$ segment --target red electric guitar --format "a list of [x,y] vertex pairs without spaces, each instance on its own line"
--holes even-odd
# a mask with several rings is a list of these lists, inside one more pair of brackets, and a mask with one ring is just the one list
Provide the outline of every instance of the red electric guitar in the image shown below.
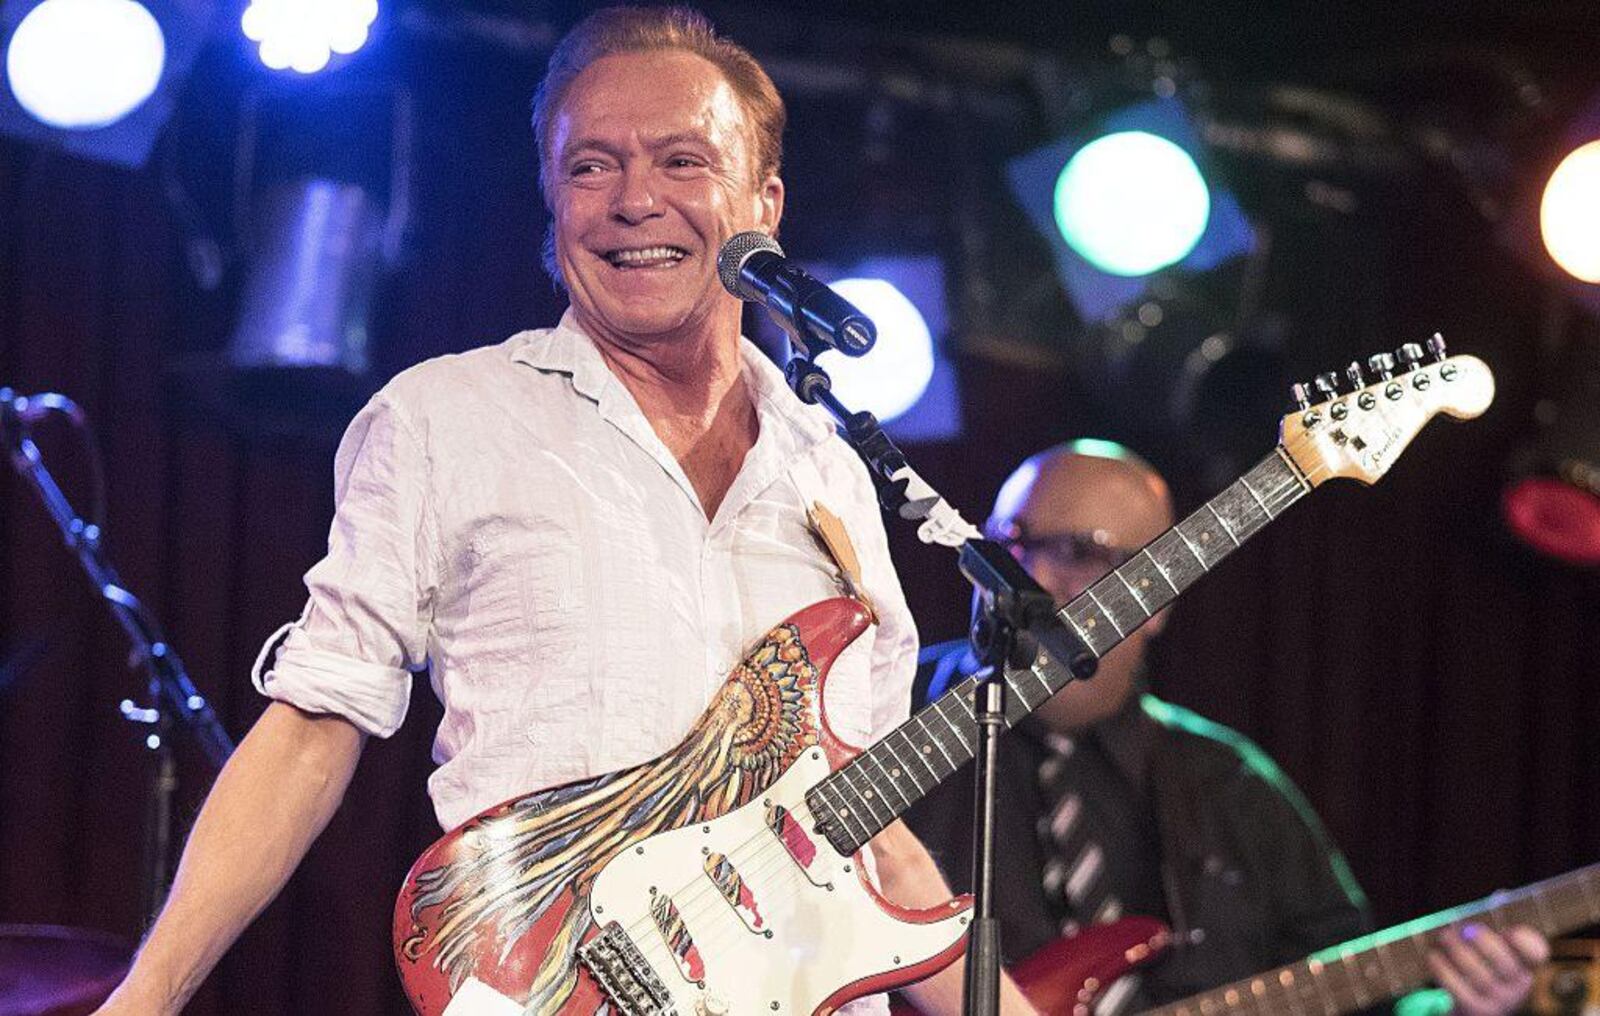
[[[870,623],[865,607],[843,599],[816,603],[772,630],[738,666],[678,748],[642,766],[534,793],[492,807],[445,835],[415,863],[396,901],[394,935],[399,972],[414,1007],[427,1016],[474,1014],[825,1014],[858,997],[914,982],[940,969],[964,949],[969,898],[913,912],[881,898],[862,872],[860,851],[872,837],[973,756],[972,683],[961,684],[864,752],[835,738],[821,709],[823,681],[832,662]],[[1244,476],[1057,613],[1098,657],[1310,490],[1338,475],[1373,483],[1435,414],[1475,418],[1494,398],[1488,367],[1471,356],[1444,358],[1440,342],[1430,363],[1414,345],[1402,349],[1402,372],[1316,406],[1307,401],[1282,420],[1278,446]],[[1041,704],[1070,680],[1065,668],[1043,654],[1030,668],[1007,672],[1011,723]]]
[[[1432,978],[1425,957],[1441,929],[1473,922],[1501,930],[1526,923],[1551,938],[1600,921],[1600,868],[1597,864],[1520,889],[1430,915],[1321,951],[1300,961],[1148,1011],[1141,1016],[1217,1016],[1230,1013],[1330,1016],[1362,1010],[1426,984]],[[1075,936],[1052,941],[1010,969],[1013,978],[1031,1003],[1045,1016],[1083,1016],[1113,981],[1155,957],[1169,942],[1169,931],[1160,922],[1140,916],[1087,928]],[[914,1016],[918,1011],[897,997],[890,1009],[893,1016]]]

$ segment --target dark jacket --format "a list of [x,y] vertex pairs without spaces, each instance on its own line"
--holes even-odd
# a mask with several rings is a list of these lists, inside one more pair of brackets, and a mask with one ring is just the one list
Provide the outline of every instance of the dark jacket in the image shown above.
[[[1144,1001],[1155,1004],[1180,998],[1299,959],[1323,947],[1355,937],[1370,929],[1366,904],[1345,863],[1300,793],[1256,745],[1232,730],[1148,694],[1136,695],[1122,712],[1088,732],[1125,778],[1118,807],[1147,809],[1162,883],[1158,896],[1147,887],[1127,887],[1118,892],[1124,899],[1161,899],[1167,912],[1155,914],[1173,926],[1175,946],[1145,974]],[[1044,849],[1034,831],[1044,805],[1035,775],[1048,749],[1026,721],[1001,740],[997,832],[996,911],[1001,918],[1005,960],[1011,964],[1058,936],[1056,921],[1040,887]],[[958,892],[970,886],[972,769],[969,765],[912,808],[906,818]],[[925,650],[923,660],[940,667],[929,696],[936,697],[959,668],[948,657],[964,653],[963,643]],[[1109,793],[1105,788],[1086,788],[1086,793]]]

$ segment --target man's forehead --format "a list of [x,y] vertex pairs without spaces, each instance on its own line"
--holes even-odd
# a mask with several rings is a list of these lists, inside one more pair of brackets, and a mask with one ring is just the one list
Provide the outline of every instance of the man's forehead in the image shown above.
[[1130,461],[1072,454],[1044,458],[1007,484],[1009,497],[997,499],[996,516],[1030,522],[1030,529],[1111,528],[1120,523],[1140,530],[1153,526],[1165,529],[1168,510],[1159,479]]
[[583,141],[628,135],[647,145],[657,145],[677,139],[695,138],[709,144],[726,145],[739,137],[745,125],[745,113],[737,95],[723,73],[712,62],[687,51],[667,50],[609,55],[598,59],[579,74],[564,96],[554,119],[556,146],[559,151]]

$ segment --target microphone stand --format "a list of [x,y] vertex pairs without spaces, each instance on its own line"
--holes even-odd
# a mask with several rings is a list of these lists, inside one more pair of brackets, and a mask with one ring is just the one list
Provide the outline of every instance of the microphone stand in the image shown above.
[[785,365],[785,377],[802,402],[824,405],[839,421],[847,437],[872,472],[884,510],[919,524],[918,535],[923,542],[959,548],[958,568],[978,592],[979,611],[969,638],[982,666],[974,709],[977,732],[973,810],[974,912],[965,964],[963,1012],[971,1016],[997,1016],[1001,976],[1001,938],[999,921],[993,914],[995,776],[998,738],[1006,726],[1006,668],[1031,666],[1037,647],[1066,662],[1076,680],[1092,677],[1097,661],[1091,650],[1057,617],[1053,599],[1005,548],[985,538],[916,473],[870,412],[851,412],[833,394],[830,376],[808,356],[796,355]]
[[191,736],[213,767],[220,769],[233,751],[233,744],[204,697],[196,691],[181,660],[152,615],[123,583],[104,553],[102,527],[79,517],[46,467],[28,429],[26,402],[9,389],[0,388],[0,434],[17,474],[30,483],[61,532],[68,549],[73,551],[103,602],[132,643],[134,659],[148,670],[150,705],[144,709],[125,699],[119,707],[126,720],[149,728],[144,740],[150,759],[145,816],[142,900],[145,915],[153,921],[161,906],[168,886],[173,803],[178,780],[171,741],[176,721]]

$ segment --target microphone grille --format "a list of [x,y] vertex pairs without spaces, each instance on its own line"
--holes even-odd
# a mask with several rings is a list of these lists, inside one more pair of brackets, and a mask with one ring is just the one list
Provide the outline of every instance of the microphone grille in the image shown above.
[[764,233],[752,230],[739,233],[728,239],[723,245],[718,255],[717,264],[720,281],[728,292],[741,299],[746,298],[739,284],[739,276],[743,265],[749,255],[757,251],[764,250],[783,256],[783,249],[773,238]]

